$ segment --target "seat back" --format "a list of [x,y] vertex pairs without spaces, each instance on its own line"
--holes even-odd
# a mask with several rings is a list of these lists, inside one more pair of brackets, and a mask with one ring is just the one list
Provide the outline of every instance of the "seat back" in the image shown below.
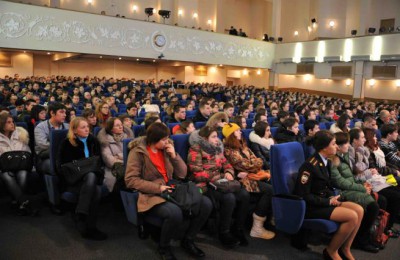
[[175,126],[181,124],[177,122],[178,123],[167,123],[167,125],[170,131],[171,136],[172,134],[172,130]]
[[145,126],[146,125],[134,125],[133,127],[132,125],[132,130],[134,133],[134,137],[139,137],[139,135],[140,135],[143,130],[144,132]]
[[129,154],[129,150],[128,147],[129,143],[134,139],[131,138],[127,138],[122,140],[123,144],[123,162],[126,167],[127,163],[127,159]]
[[173,135],[169,137],[173,140],[174,144],[175,151],[179,154],[184,161],[186,161],[188,156],[188,151],[190,146],[189,143],[189,134],[180,134],[176,135]]
[[51,175],[56,175],[56,161],[58,154],[58,153],[60,146],[64,139],[66,139],[68,131],[67,129],[62,129],[64,130],[51,130],[50,133],[50,148],[49,152],[50,164],[50,171]]
[[279,127],[270,127],[272,137],[275,138],[276,135],[278,131]]
[[21,127],[22,127],[26,130],[28,131],[28,124],[25,122],[15,122],[15,125]]
[[274,194],[292,194],[297,177],[298,171],[300,167],[305,161],[304,155],[303,148],[301,144],[297,142],[290,142],[288,143],[278,144],[271,146],[270,155],[270,162],[272,182],[274,189]]
[[252,129],[244,129],[240,130],[242,131],[242,137],[246,140],[248,147],[249,145],[249,137],[250,133],[254,130]]
[[93,133],[96,138],[98,134],[102,128],[98,126],[94,127]]
[[195,122],[194,125],[196,129],[199,129],[206,125],[207,122]]

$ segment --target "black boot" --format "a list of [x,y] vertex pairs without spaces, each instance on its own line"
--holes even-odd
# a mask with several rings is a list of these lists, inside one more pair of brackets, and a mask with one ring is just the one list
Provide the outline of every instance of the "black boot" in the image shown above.
[[205,255],[205,253],[195,245],[193,240],[189,239],[183,239],[181,242],[181,247],[188,253],[192,256],[197,258],[204,257]]
[[249,244],[244,232],[243,229],[237,228],[233,228],[232,231],[233,236],[235,236],[239,241],[241,246],[248,246],[248,244]]
[[165,247],[163,247],[159,246],[158,251],[160,255],[162,260],[176,260],[176,258],[173,254],[170,247],[169,246]]
[[82,233],[82,237],[89,240],[100,241],[106,240],[108,237],[109,236],[105,233],[101,231],[96,228],[88,228],[86,232],[83,235]]
[[233,248],[239,245],[240,243],[240,241],[233,236],[230,232],[219,233],[219,239],[222,245],[228,248]]

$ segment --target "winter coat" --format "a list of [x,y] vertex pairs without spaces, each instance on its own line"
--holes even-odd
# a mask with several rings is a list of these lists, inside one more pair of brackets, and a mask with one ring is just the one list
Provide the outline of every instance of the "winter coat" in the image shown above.
[[214,146],[212,145],[202,137],[198,136],[198,139],[194,140],[195,144],[190,147],[187,160],[187,163],[192,174],[192,178],[205,193],[207,190],[207,182],[214,182],[220,179],[223,179],[225,174],[228,173],[234,177],[234,170],[231,165],[227,160],[224,155],[223,151],[220,146]]
[[[343,130],[338,127],[337,124],[338,123],[335,123],[331,125],[329,131],[330,129],[330,132],[334,133],[343,132]],[[350,130],[349,128],[348,131]]]
[[300,130],[297,135],[293,134],[295,133],[291,131],[286,129],[282,129],[282,131],[280,131],[276,134],[275,139],[278,144],[282,143],[293,142],[302,142],[303,140],[303,135],[302,137]]
[[105,171],[104,180],[104,184],[106,185],[110,192],[113,190],[116,180],[115,176],[112,175],[111,170],[113,166],[116,162],[123,162],[123,145],[122,140],[128,138],[133,138],[133,133],[131,129],[124,127],[123,130],[123,137],[120,142],[117,142],[112,135],[106,133],[105,128],[101,129],[97,136],[101,146],[101,155],[105,165],[106,166]]
[[[192,132],[189,136],[189,145],[191,146],[196,144],[203,139],[199,135],[199,130],[196,130]],[[223,152],[224,151],[224,147],[222,142],[223,141],[219,140],[218,145],[219,149]]]
[[346,201],[351,201],[356,203],[364,207],[364,210],[367,205],[374,202],[374,200],[371,195],[366,193],[366,190],[364,186],[361,182],[357,182],[353,174],[352,166],[349,158],[349,154],[347,153],[342,156],[337,155],[332,159],[331,172],[331,177],[332,185],[336,188],[341,189],[341,197]]
[[29,137],[28,133],[24,128],[20,127],[16,127],[15,131],[12,133],[10,138],[6,137],[3,133],[0,133],[0,155],[4,153],[4,152],[13,151],[24,151],[31,152],[30,148],[29,147]]
[[[138,210],[140,212],[144,212],[161,203],[166,201],[160,196],[160,186],[166,184],[162,175],[153,164],[149,156],[146,146],[146,137],[139,137],[130,142],[129,147],[130,150],[127,162],[126,168],[125,181],[127,188],[139,190],[139,196],[137,204]],[[174,177],[178,179],[182,179],[186,177],[187,173],[187,166],[178,153],[175,159],[172,159],[164,150],[165,165],[167,172],[168,179],[172,179]]]
[[248,148],[243,149],[247,150],[250,156],[249,158],[245,155],[238,149],[234,149],[226,147],[225,148],[224,155],[228,161],[232,166],[237,173],[242,172],[252,173],[256,173],[260,171],[262,168],[262,159],[256,157],[254,153]]
[[253,131],[252,131],[249,136],[249,143],[250,148],[255,155],[263,160],[263,169],[265,170],[269,170],[270,166],[269,162],[270,158],[269,154],[271,145],[275,144],[274,143],[273,139],[271,138],[266,139],[259,136]]
[[375,154],[374,155],[373,151],[369,150],[370,152],[369,160],[368,160],[370,168],[376,168],[378,171],[382,176],[386,176],[392,174],[395,176],[397,176],[397,170],[398,170],[396,166],[386,162],[386,165],[380,168],[377,162]]
[[357,167],[357,171],[360,172],[355,176],[356,180],[364,182],[367,181],[372,185],[372,189],[374,192],[378,192],[383,189],[389,187],[390,185],[386,183],[386,178],[378,174],[372,175],[369,164],[369,159],[370,153],[367,147],[360,147],[356,150],[350,146],[349,149],[349,158],[353,166]]

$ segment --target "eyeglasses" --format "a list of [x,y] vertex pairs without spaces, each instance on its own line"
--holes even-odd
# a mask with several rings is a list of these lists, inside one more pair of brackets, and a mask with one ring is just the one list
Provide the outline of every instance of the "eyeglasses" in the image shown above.
[[102,109],[109,109],[109,107],[102,107]]

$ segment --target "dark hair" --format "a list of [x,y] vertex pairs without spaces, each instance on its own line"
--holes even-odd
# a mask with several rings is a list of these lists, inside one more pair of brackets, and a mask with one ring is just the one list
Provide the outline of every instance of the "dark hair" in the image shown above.
[[337,145],[341,145],[345,144],[349,142],[349,134],[344,132],[337,132],[336,134],[335,132],[336,143]]
[[202,138],[207,138],[215,131],[216,133],[217,129],[216,127],[205,126],[203,127],[199,130],[199,136],[204,137]]
[[46,108],[44,106],[38,105],[36,105],[32,107],[30,114],[31,118],[35,120],[36,121],[40,120],[39,119],[39,113],[43,111],[46,111]]
[[362,130],[358,128],[354,128],[349,131],[350,139],[350,143],[351,145],[356,138],[358,140],[360,138],[360,134],[362,131]]
[[[11,114],[7,113],[3,112],[5,113],[0,113],[0,133],[3,133],[4,135],[4,128],[8,119],[9,118],[13,118]],[[15,125],[15,122],[14,123]]]
[[381,133],[381,137],[384,138],[385,138],[390,134],[391,134],[396,131],[398,130],[397,126],[393,124],[383,124],[380,129]]
[[372,120],[376,120],[373,114],[369,113],[365,113],[362,118],[362,121],[365,122]]
[[108,118],[106,122],[105,127],[104,127],[107,134],[113,135],[112,130],[114,126],[115,121],[118,120],[122,122],[119,118],[115,117],[112,117]]
[[185,120],[187,121],[183,121],[180,125],[180,128],[183,133],[187,133],[187,129],[191,123],[192,125],[193,123],[193,121],[191,120]]
[[144,122],[145,126],[145,130],[147,130],[150,125],[154,123],[161,118],[154,116],[151,117],[147,118]]
[[339,118],[336,124],[338,125],[336,126],[344,132],[347,133],[348,131],[347,126],[346,128],[346,124],[347,120],[350,120],[350,117],[346,114],[342,114]]
[[238,115],[234,117],[232,121],[232,123],[234,123],[238,125],[242,130],[242,120],[244,117],[240,115]]
[[48,107],[48,113],[51,118],[51,113],[52,111],[55,115],[56,114],[58,110],[64,110],[62,109],[66,110],[66,106],[65,105],[58,102],[55,102],[51,104]]
[[181,108],[185,108],[185,107],[179,104],[178,104],[174,106],[173,111],[174,113],[178,113],[179,112]]
[[230,103],[228,102],[224,104],[223,109],[224,110],[230,108],[234,108],[234,106]]
[[334,134],[327,130],[322,130],[318,132],[317,132],[314,137],[313,140],[313,145],[317,153],[318,152],[329,146],[330,142],[335,138]]
[[256,113],[255,117],[254,118],[254,122],[256,122],[260,121],[261,116],[267,116],[264,114],[260,113]]
[[316,125],[319,125],[319,122],[315,120],[307,120],[304,122],[304,126],[305,134],[308,135],[309,133],[309,131],[314,129]]
[[262,138],[265,136],[266,129],[270,126],[269,125],[267,122],[262,121],[258,121],[255,125],[254,128],[254,132],[259,136]]
[[95,111],[93,109],[89,109],[88,108],[84,109],[82,113],[82,117],[87,118],[93,116],[95,116]]
[[296,119],[294,117],[290,117],[286,119],[285,119],[283,123],[283,124],[286,128],[290,128],[294,126],[296,122],[297,123],[298,123]]
[[73,108],[68,108],[66,111],[66,122],[70,122],[71,121],[70,116],[71,118],[71,112],[75,112],[75,117],[76,115],[76,110]]
[[207,105],[208,105],[208,100],[203,98],[201,102],[199,104],[199,110],[202,109]]
[[146,133],[147,138],[146,141],[148,145],[155,144],[164,138],[169,136],[170,134],[169,128],[163,123],[158,122],[154,122],[147,128]]
[[127,110],[130,110],[132,108],[137,108],[134,102],[132,102],[127,105]]
[[281,110],[277,113],[277,119],[279,120],[288,116],[289,116],[289,113],[285,111]]
[[373,151],[377,149],[378,148],[378,144],[374,139],[374,138],[376,135],[376,131],[373,129],[365,129],[363,130],[365,135],[366,141],[364,145],[369,148],[369,149]]

